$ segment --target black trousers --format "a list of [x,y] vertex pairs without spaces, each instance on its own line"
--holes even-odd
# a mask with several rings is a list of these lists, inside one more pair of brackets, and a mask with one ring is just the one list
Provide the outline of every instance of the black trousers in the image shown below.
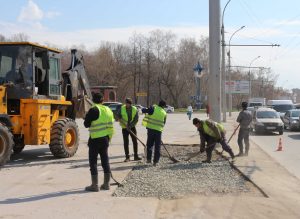
[[[132,140],[133,146],[134,156],[137,157],[138,155],[138,145],[136,137],[125,128],[122,129],[122,130],[124,146],[124,150],[126,158],[129,158],[129,135],[130,135]],[[136,135],[137,135],[137,132],[135,127],[132,127],[130,130]]]
[[231,158],[234,158],[234,154],[231,148],[227,142],[226,138],[224,133],[221,133],[222,137],[223,140],[219,143],[221,144],[223,150],[230,154]]
[[245,152],[248,153],[249,149],[249,138],[250,130],[247,128],[240,128],[238,136],[238,138],[239,152],[242,153],[243,153],[243,140],[245,144]]
[[91,175],[98,175],[97,163],[98,155],[99,153],[100,155],[101,163],[104,173],[109,173],[111,172],[110,167],[108,153],[109,142],[109,138],[110,137],[106,136],[104,137],[93,139],[90,138],[89,141],[88,145],[89,147],[89,162]]
[[207,161],[211,161],[212,155],[212,153],[216,145],[216,142],[214,138],[209,135],[205,134],[203,134],[204,139],[201,139],[201,141],[204,140],[204,142],[201,142],[201,145],[206,143],[206,147],[205,149],[207,157],[206,159]]
[[161,142],[161,138],[162,132],[156,130],[150,129],[146,129],[148,130],[147,135],[147,161],[151,161],[152,156],[153,146],[155,146],[154,149],[154,157],[153,161],[154,163],[158,163],[160,158],[160,152]]

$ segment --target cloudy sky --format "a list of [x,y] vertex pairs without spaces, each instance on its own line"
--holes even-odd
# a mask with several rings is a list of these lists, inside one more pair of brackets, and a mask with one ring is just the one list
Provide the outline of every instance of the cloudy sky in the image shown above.
[[[29,36],[31,41],[54,44],[63,47],[70,47],[74,45],[83,45],[90,50],[98,47],[101,41],[126,42],[134,32],[146,34],[155,29],[169,30],[176,34],[178,38],[185,37],[199,38],[203,36],[208,36],[209,14],[208,5],[210,0],[96,0],[18,0],[0,0],[0,34],[9,37],[17,33],[24,33]],[[273,72],[280,75],[277,85],[286,88],[300,88],[300,0],[231,0],[225,11],[224,20],[227,45],[232,34],[242,26],[246,26],[232,37],[231,44],[252,45],[268,45],[266,46],[249,46],[231,47],[232,65],[249,66],[252,60],[259,56],[262,56],[252,63],[252,67],[262,67],[271,68]],[[226,4],[229,0],[221,0],[221,12]],[[271,44],[279,44],[281,47],[272,47]]]

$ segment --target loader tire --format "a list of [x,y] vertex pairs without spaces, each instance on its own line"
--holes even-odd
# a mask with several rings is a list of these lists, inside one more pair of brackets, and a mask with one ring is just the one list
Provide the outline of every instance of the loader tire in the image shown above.
[[11,156],[14,143],[13,140],[13,136],[9,129],[5,126],[4,125],[0,125],[0,166],[4,165],[7,161],[9,161]]
[[65,158],[74,156],[78,148],[79,142],[79,132],[78,127],[74,120],[67,118],[63,119],[60,119],[55,122],[52,127],[51,132],[50,145],[49,143],[50,150],[55,157],[61,158]]

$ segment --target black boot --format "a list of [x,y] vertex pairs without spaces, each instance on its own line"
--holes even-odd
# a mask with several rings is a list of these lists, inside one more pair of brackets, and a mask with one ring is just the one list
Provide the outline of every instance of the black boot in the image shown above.
[[126,157],[124,161],[125,162],[130,162],[130,156],[128,155],[126,155]]
[[100,186],[100,190],[109,190],[110,188],[110,183],[111,173],[104,173],[104,183]]
[[143,159],[141,158],[137,155],[137,154],[135,155],[134,156],[134,161],[138,161]]
[[98,184],[98,175],[91,175],[92,184],[91,185],[86,187],[85,190],[88,191],[97,192],[99,191]]

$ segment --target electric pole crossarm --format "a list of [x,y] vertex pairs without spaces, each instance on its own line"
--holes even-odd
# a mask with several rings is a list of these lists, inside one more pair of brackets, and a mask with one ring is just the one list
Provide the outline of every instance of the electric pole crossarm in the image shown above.
[[274,47],[278,47],[281,45],[277,44],[270,44],[272,45],[268,44],[232,44],[234,45],[230,44],[230,46],[267,46]]

